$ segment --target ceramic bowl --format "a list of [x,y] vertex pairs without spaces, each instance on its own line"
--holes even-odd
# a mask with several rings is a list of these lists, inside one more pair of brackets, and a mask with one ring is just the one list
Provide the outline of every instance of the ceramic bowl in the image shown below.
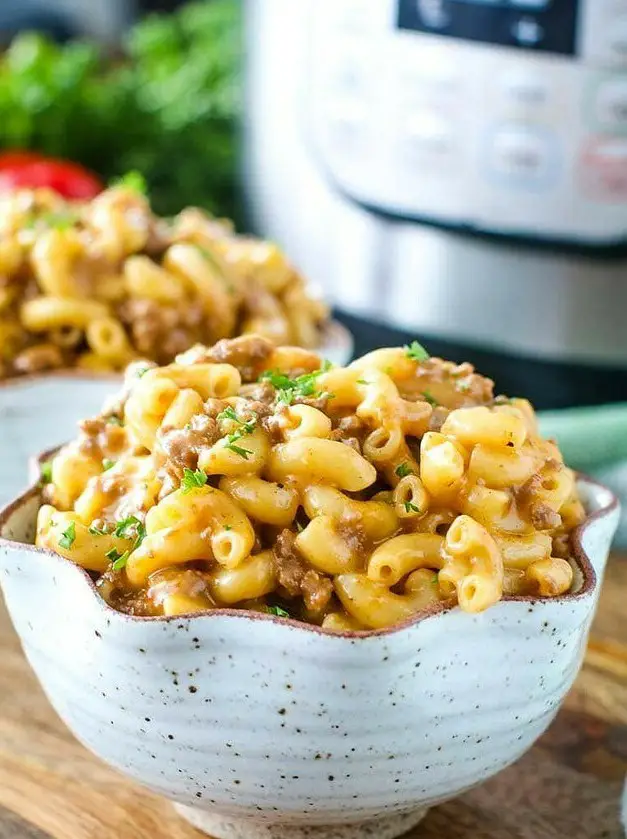
[[480,615],[469,615],[456,608],[438,607],[389,630],[334,635],[308,625],[263,614],[225,609],[186,618],[135,618],[113,611],[98,595],[88,574],[59,555],[31,546],[40,494],[34,486],[0,513],[0,579],[8,608],[27,656],[53,706],[82,743],[115,768],[173,801],[190,821],[217,839],[339,839],[368,836],[384,839],[407,831],[430,807],[480,783],[520,757],[550,724],[579,669],[619,511],[615,497],[600,485],[582,478],[578,486],[590,517],[574,536],[578,569],[574,593],[555,599],[507,598]]
[[[27,481],[27,458],[34,452],[53,448],[75,436],[77,421],[95,415],[100,411],[105,400],[123,379],[115,374],[97,374],[70,370],[19,378],[0,383],[0,506],[6,504]],[[344,365],[352,358],[353,340],[349,331],[335,320],[327,328],[320,353],[335,364]]]

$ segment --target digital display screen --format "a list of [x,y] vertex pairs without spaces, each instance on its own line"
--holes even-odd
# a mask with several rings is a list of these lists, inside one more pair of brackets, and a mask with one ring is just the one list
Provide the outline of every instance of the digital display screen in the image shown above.
[[399,29],[418,31],[466,40],[566,55],[575,55],[579,0],[398,0],[397,25]]

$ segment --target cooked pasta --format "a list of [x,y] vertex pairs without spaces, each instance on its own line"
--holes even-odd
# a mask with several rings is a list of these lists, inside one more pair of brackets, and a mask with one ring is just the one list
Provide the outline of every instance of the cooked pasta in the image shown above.
[[113,608],[135,615],[177,615],[224,608],[261,610],[318,624],[329,631],[384,629],[428,609],[458,606],[467,613],[477,613],[510,596],[556,597],[569,591],[574,581],[569,534],[585,517],[572,472],[564,465],[556,446],[539,438],[530,405],[493,396],[491,383],[469,367],[429,357],[419,346],[373,352],[345,368],[332,368],[311,351],[280,346],[260,336],[244,336],[189,350],[165,367],[135,363],[129,367],[122,393],[96,418],[82,422],[78,439],[61,449],[52,462],[37,525],[36,544],[59,553],[93,573],[101,594]]
[[257,332],[280,344],[318,347],[328,318],[328,308],[308,292],[304,282],[275,244],[236,235],[227,221],[214,219],[197,209],[188,209],[168,220],[155,217],[145,196],[127,187],[119,186],[106,190],[89,203],[69,202],[47,190],[26,190],[0,196],[0,378],[74,366],[95,371],[122,370],[134,358],[147,357],[163,365],[198,342],[212,343],[222,338]]

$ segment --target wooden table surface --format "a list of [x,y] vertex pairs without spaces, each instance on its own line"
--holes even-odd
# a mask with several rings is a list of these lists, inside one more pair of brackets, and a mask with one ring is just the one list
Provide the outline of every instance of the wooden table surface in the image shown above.
[[[627,558],[615,555],[611,560],[584,667],[563,708],[549,731],[523,759],[475,791],[430,811],[423,823],[408,835],[408,839],[618,839],[623,836],[619,822],[619,802],[627,768]],[[144,791],[101,763],[76,742],[51,709],[25,661],[3,606],[0,602],[0,839],[191,839],[200,839],[200,834],[183,822],[166,801]]]

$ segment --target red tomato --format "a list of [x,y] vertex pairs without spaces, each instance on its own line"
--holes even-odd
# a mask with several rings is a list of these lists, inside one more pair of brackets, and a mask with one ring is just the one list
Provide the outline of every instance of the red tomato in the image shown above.
[[36,160],[41,160],[45,158],[42,155],[36,152],[20,150],[10,150],[12,151],[0,152],[0,170],[30,163]]
[[0,192],[23,188],[49,188],[67,199],[80,200],[90,200],[103,190],[103,183],[92,173],[81,165],[67,161],[43,157],[35,153],[15,151],[0,154]]

